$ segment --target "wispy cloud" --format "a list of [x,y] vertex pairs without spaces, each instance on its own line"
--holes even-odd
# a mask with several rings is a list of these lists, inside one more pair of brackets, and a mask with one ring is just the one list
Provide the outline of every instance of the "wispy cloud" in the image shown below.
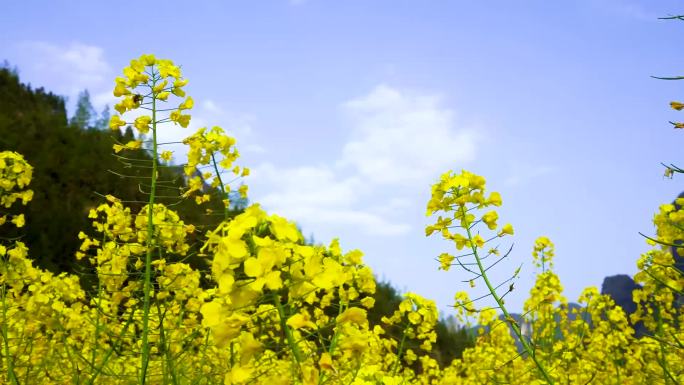
[[265,193],[257,200],[271,211],[297,221],[306,228],[313,229],[323,226],[354,227],[367,234],[382,235],[396,235],[405,233],[410,228],[406,225],[394,223],[377,214],[373,213],[360,203],[362,197],[366,198],[371,191],[368,186],[355,176],[341,177],[328,166],[306,166],[281,169],[267,162],[253,170],[252,179],[259,181],[266,181]]
[[439,96],[419,94],[403,91],[384,85],[378,85],[367,95],[345,102],[343,107],[353,121],[352,138],[343,148],[342,165],[351,165],[371,183],[388,184],[413,184],[424,181],[440,171],[473,160],[476,152],[476,134],[473,130],[465,128],[456,129],[454,122],[454,114],[450,109],[443,107]]
[[343,102],[340,106],[348,122],[349,140],[341,144],[338,158],[330,163],[313,166],[285,167],[269,163],[256,168],[251,179],[263,193],[255,197],[267,208],[295,220],[306,228],[345,227],[367,234],[395,236],[407,233],[411,228],[401,214],[413,209],[410,197],[446,168],[452,168],[472,160],[476,153],[476,135],[474,130],[456,127],[452,110],[444,107],[439,96],[401,90],[385,85],[379,85],[365,95]]
[[292,205],[297,206],[308,205],[314,207],[334,206],[339,207],[348,207],[357,202],[360,195],[367,191],[367,187],[357,177],[340,178],[331,168],[324,166],[306,166],[291,168],[279,168],[267,162],[255,170],[255,177],[262,177],[279,186],[278,190],[263,196],[262,202],[268,205],[279,206]]
[[220,126],[232,135],[237,137],[244,138],[251,136],[254,132],[253,125],[257,118],[251,114],[234,112],[226,108],[216,101],[210,99],[200,100],[193,111],[193,118],[191,127],[195,128],[204,127]]
[[[187,161],[185,145],[176,143],[193,134],[198,129],[202,127],[210,128],[216,126],[223,128],[226,133],[237,139],[237,147],[241,154],[262,153],[266,150],[256,142],[253,125],[257,118],[250,114],[233,112],[223,107],[219,102],[208,99],[201,101],[196,99],[196,103],[193,109],[189,111],[191,118],[190,125],[186,128],[170,123],[166,124],[158,130],[158,141],[172,144],[163,147],[174,152],[174,163],[183,163]],[[127,121],[131,121],[136,116],[130,112],[126,117]]]
[[20,68],[22,79],[28,80],[35,85],[43,86],[52,91],[73,98],[82,90],[89,89],[96,95],[100,94],[106,86],[112,83],[112,68],[105,58],[104,51],[101,47],[76,42],[65,45],[61,45],[43,41],[25,41],[17,44],[10,50],[10,60]]

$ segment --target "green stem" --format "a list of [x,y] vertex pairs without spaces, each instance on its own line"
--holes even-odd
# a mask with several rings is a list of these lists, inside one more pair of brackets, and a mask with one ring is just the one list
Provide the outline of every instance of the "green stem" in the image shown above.
[[101,303],[102,299],[102,288],[101,281],[98,277],[98,283],[97,308],[95,324],[94,342],[91,354],[90,366],[93,367],[95,366],[95,362],[97,355],[97,349],[99,345],[100,323],[100,314],[102,311]]
[[[152,125],[152,142],[153,146],[152,153],[153,157],[152,162],[151,189],[148,205],[148,211],[146,252],[144,282],[143,323],[141,367],[140,382],[141,385],[145,385],[149,356],[150,348],[148,340],[149,328],[150,299],[151,285],[151,270],[152,256],[154,244],[154,230],[153,215],[155,199],[158,167],[157,138],[156,105],[156,95],[152,94],[152,117],[151,121]],[[152,81],[152,90],[156,86],[157,78],[153,76]]]
[[[330,355],[332,357],[338,341],[339,335],[338,330],[340,329],[336,326],[334,329],[333,335],[330,341],[330,345],[328,349],[328,352]],[[340,299],[338,311],[338,316],[342,314],[346,309],[348,303],[341,300]],[[326,372],[321,372],[319,376],[319,384],[322,384],[326,378]],[[319,336],[321,334],[319,328]]]
[[[491,283],[487,275],[486,270],[483,265],[479,256],[476,245],[472,242],[473,238],[472,233],[469,226],[464,226],[467,234],[471,249],[475,258],[480,274],[484,281],[489,291],[504,315],[506,322],[510,325],[518,339],[520,340],[526,353],[531,357],[538,369],[548,384],[553,384],[553,381],[542,364],[537,358],[534,351],[527,340],[523,336],[519,326],[510,315],[505,306],[502,299],[497,293],[494,287]],[[466,213],[464,206],[461,206],[461,214],[465,219]]]
[[[162,314],[161,308],[158,299],[154,302],[156,303],[157,311],[160,316],[159,328],[160,336],[160,340],[159,344],[163,349],[166,363],[168,366],[169,373],[172,379],[172,385],[178,385],[178,380],[176,370],[174,363],[174,358],[171,352],[171,343],[166,341],[166,334],[164,330],[164,322],[165,314]],[[168,382],[165,378],[165,383],[169,383]]]
[[[661,358],[659,363],[662,368],[665,375],[664,378],[666,385],[670,384],[670,381],[678,385],[679,383],[676,378],[672,375],[668,365],[667,356],[664,344],[662,340],[659,340],[660,352]],[[660,336],[663,336],[663,323],[662,318],[660,314],[660,308],[656,307],[655,314],[657,318],[657,331]]]
[[[228,200],[229,198],[227,193],[226,193],[224,185],[222,180],[221,175],[218,169],[217,163],[215,159],[215,155],[213,151],[211,154],[212,163],[217,177],[219,181],[219,186],[224,200]],[[228,205],[223,202],[224,206],[224,220],[228,219],[229,212]]]
[[7,379],[14,385],[18,385],[18,380],[15,373],[14,374],[13,362],[10,356],[8,337],[7,305],[6,300],[6,285],[4,282],[2,286],[2,291],[0,294],[2,297],[2,308],[3,306],[2,315],[3,319],[2,328],[2,333],[4,349],[7,367]]
[[[67,337],[69,336],[69,332],[60,321],[55,326],[62,332],[61,343],[67,356],[68,362],[72,363],[71,364],[71,375],[72,383],[75,385],[81,384],[81,370],[77,358],[81,358],[83,356],[74,357],[77,353],[71,351],[73,350],[70,346]],[[58,352],[54,351],[53,354],[59,359],[61,358]],[[54,357],[51,357],[51,360],[54,360]]]
[[[337,345],[337,344],[339,337],[338,328],[335,328],[334,332],[329,348],[328,353],[332,356]],[[342,314],[346,309],[347,307],[347,303],[345,302],[340,301],[339,305],[338,316]]]
[[288,344],[292,351],[297,364],[301,363],[302,360],[301,353],[297,344],[293,337],[292,332],[286,322],[287,320],[287,316],[278,296],[276,293],[273,293],[273,300],[275,304],[279,314],[280,322],[281,327],[285,333],[287,338]]
[[[101,364],[97,367],[91,366],[93,370],[93,376],[89,380],[88,385],[93,385],[98,376],[104,372],[104,368],[111,356],[115,351],[115,342],[111,340],[109,349],[104,355]],[[131,308],[131,312],[129,317],[124,324],[122,329],[119,334],[117,340],[120,341],[122,340],[128,330],[128,328],[133,321],[135,313],[135,309]],[[89,362],[85,360],[85,358],[84,361]]]
[[392,376],[395,376],[399,366],[403,352],[403,348],[407,337],[406,331],[408,327],[408,325],[406,325],[403,330],[402,333],[402,338],[399,345],[397,353],[397,361],[394,363],[392,371]]

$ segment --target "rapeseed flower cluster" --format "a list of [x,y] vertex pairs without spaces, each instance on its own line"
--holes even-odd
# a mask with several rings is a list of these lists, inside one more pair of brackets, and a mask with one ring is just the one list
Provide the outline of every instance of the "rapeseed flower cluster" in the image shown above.
[[[502,259],[512,255],[491,244],[514,234],[511,224],[502,225],[495,207],[503,205],[500,193],[487,193],[485,178],[464,170],[459,174],[449,171],[433,186],[427,212],[435,221],[425,229],[427,236],[438,232],[456,251],[439,255],[439,268],[454,274],[465,272],[464,286],[484,290],[497,306],[483,307],[464,290],[456,293],[454,312],[472,327],[477,342],[449,365],[440,368],[433,354],[438,316],[435,302],[408,292],[393,313],[374,326],[368,321],[368,310],[374,307],[375,278],[358,250],[343,252],[337,239],[326,245],[308,245],[294,223],[265,211],[257,204],[205,231],[185,222],[171,207],[155,201],[154,189],[148,202],[137,211],[111,194],[89,213],[93,229],[79,234],[81,245],[75,256],[92,264],[97,287],[84,289],[77,276],[50,273],[34,267],[27,246],[18,240],[0,240],[0,290],[2,329],[0,364],[3,383],[18,384],[330,384],[372,385],[409,384],[675,384],[684,382],[684,316],[681,309],[684,281],[678,249],[684,238],[682,199],[663,206],[653,219],[657,229],[652,248],[639,259],[636,280],[643,286],[633,294],[639,308],[631,317],[595,288],[587,288],[573,307],[563,295],[563,287],[553,271],[554,246],[549,238],[539,237],[532,248],[532,261],[538,272],[521,317],[507,312],[504,298],[512,292],[519,269],[504,283],[491,282],[487,273]],[[126,122],[117,114],[111,120],[112,129],[131,124],[143,135],[152,133],[153,173],[150,178],[154,187],[158,162],[170,160],[170,153],[158,152],[155,133],[160,123],[187,125],[190,118],[185,112],[195,103],[182,90],[187,83],[174,63],[144,54],[124,69],[124,77],[117,78],[114,95],[123,99],[115,108],[121,114],[140,108],[151,112]],[[183,193],[201,202],[204,179],[220,190],[226,206],[231,182],[220,179],[224,169],[239,178],[249,175],[249,169],[233,165],[239,156],[234,140],[216,127],[199,130],[184,141],[190,147],[185,172],[190,188]],[[18,201],[29,203],[32,168],[18,153],[0,152],[0,206],[8,208]],[[185,259],[194,254],[206,261],[207,272],[191,267]],[[162,108],[171,96],[185,98],[176,108]],[[141,140],[116,146],[115,151],[140,148]],[[7,214],[1,219],[23,224],[22,214]],[[189,242],[191,232],[202,240],[196,249]]]
[[8,219],[17,227],[23,227],[25,223],[24,214],[19,214],[13,215],[5,213],[1,210],[9,208],[18,200],[20,200],[24,206],[33,198],[33,191],[26,188],[32,177],[32,168],[21,155],[15,152],[5,151],[0,154],[0,226],[6,223]]
[[[202,192],[205,180],[211,179],[210,186],[214,188],[219,188],[223,195],[224,204],[227,208],[231,204],[227,195],[230,191],[230,182],[224,182],[218,169],[229,170],[236,178],[249,176],[250,168],[242,167],[233,164],[239,156],[234,137],[227,136],[221,127],[215,126],[207,132],[206,127],[200,128],[192,135],[184,139],[183,143],[188,145],[188,160],[184,167],[184,172],[189,179],[188,188],[183,195],[187,197],[197,192]],[[198,205],[207,202],[211,197],[207,194],[194,197]],[[247,186],[243,184],[238,190],[242,198],[246,198]],[[208,166],[212,171],[206,171],[197,176],[197,170]]]
[[[113,107],[119,113],[112,116],[108,126],[113,130],[118,130],[127,125],[131,125],[141,134],[147,134],[152,130],[155,162],[158,155],[156,149],[156,129],[159,124],[171,122],[184,128],[189,125],[191,116],[185,112],[194,106],[194,100],[188,96],[175,107],[169,107],[171,94],[181,99],[186,96],[184,88],[189,81],[182,77],[180,68],[169,59],[159,59],[150,54],[145,54],[136,59],[131,60],[130,65],[123,69],[123,77],[116,77],[113,95],[123,99]],[[123,144],[117,144],[113,146],[115,152],[140,149],[143,143],[142,139],[136,139]],[[128,112],[140,113],[135,110],[144,110],[143,115],[139,115],[132,120],[127,121],[123,119],[123,115]],[[165,160],[171,160],[171,152],[162,152],[161,157]]]

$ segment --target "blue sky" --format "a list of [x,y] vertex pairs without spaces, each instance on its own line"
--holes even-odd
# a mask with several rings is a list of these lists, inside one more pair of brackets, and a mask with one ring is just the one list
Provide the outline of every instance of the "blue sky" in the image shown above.
[[[431,184],[446,169],[465,169],[486,176],[489,189],[501,192],[504,200],[499,217],[515,226],[514,250],[509,261],[494,268],[494,281],[505,279],[521,262],[524,266],[515,292],[506,298],[512,310],[520,309],[535,276],[530,254],[534,238],[545,234],[557,244],[556,269],[571,301],[587,286],[600,284],[606,275],[636,272],[635,261],[647,247],[638,232],[653,233],[651,219],[659,204],[668,202],[682,190],[681,178],[664,179],[661,162],[677,162],[683,133],[673,130],[667,121],[681,119],[667,104],[681,98],[682,83],[650,79],[650,75],[682,75],[680,41],[682,22],[656,20],[662,16],[684,12],[676,1],[584,0],[569,2],[531,1],[369,1],[275,0],[271,1],[140,2],[6,1],[0,14],[0,56],[19,68],[21,80],[68,97],[72,103],[79,91],[88,88],[98,109],[112,101],[113,80],[130,59],[149,52],[179,62],[190,83],[187,89],[196,102],[191,127],[221,125],[236,136],[244,164],[254,170],[248,181],[252,200],[299,223],[305,233],[324,243],[338,236],[344,249],[361,249],[377,275],[404,289],[432,298],[447,312],[455,291],[467,289],[463,271],[441,272],[434,257],[452,248],[441,240],[424,237],[425,211]],[[169,129],[163,138],[178,139],[193,131]]]

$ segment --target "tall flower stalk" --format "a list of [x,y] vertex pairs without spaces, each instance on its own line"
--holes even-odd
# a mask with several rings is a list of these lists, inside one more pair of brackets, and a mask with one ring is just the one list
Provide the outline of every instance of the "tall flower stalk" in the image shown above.
[[[18,201],[25,205],[33,199],[33,191],[26,188],[32,179],[33,169],[21,154],[5,151],[0,153],[0,226],[9,225],[21,229],[25,224],[24,214],[9,214],[4,211]],[[4,363],[7,381],[12,384],[18,384],[19,380],[14,369],[14,356],[10,353],[9,316],[10,304],[7,297],[10,290],[7,277],[11,274],[11,267],[10,258],[19,254],[25,249],[23,243],[17,242],[12,250],[0,243],[0,298],[2,302],[2,323],[0,330],[2,341],[2,354],[5,359]]]
[[[158,129],[160,124],[171,122],[187,128],[191,116],[182,112],[193,107],[193,98],[188,97],[175,108],[161,108],[163,103],[169,103],[170,94],[184,98],[185,92],[182,88],[187,84],[187,80],[183,79],[179,68],[169,60],[155,58],[153,55],[143,55],[138,59],[134,59],[123,71],[124,77],[117,78],[113,95],[124,98],[121,102],[115,105],[115,110],[120,114],[139,109],[148,111],[149,115],[138,116],[133,122],[127,122],[118,115],[114,115],[110,121],[110,128],[118,130],[127,124],[133,124],[140,134],[148,134],[151,130],[151,137],[149,144],[152,159],[149,197],[146,208],[147,224],[145,243],[146,250],[144,263],[143,286],[142,344],[141,357],[140,384],[146,383],[151,347],[149,343],[151,298],[153,294],[152,275],[153,256],[158,246],[156,233],[160,231],[155,221],[157,187],[160,157],[168,159],[170,154],[166,152],[159,154]],[[139,139],[127,143],[114,145],[114,149],[117,153],[125,149],[141,149],[143,140]]]
[[[485,251],[486,244],[500,237],[513,234],[513,227],[509,223],[499,228],[498,213],[492,210],[480,215],[480,211],[490,206],[500,206],[502,202],[499,192],[492,192],[489,196],[485,196],[485,178],[466,171],[457,175],[450,171],[442,175],[440,181],[432,186],[432,195],[427,207],[427,216],[439,213],[449,214],[445,217],[439,216],[434,224],[426,227],[426,236],[438,231],[447,240],[453,242],[457,250],[467,249],[469,253],[455,256],[445,252],[439,256],[440,268],[448,271],[452,265],[458,265],[473,276],[468,281],[472,287],[477,279],[481,279],[487,288],[488,296],[493,298],[505,319],[522,345],[525,352],[534,362],[539,372],[547,383],[554,384],[550,374],[538,358],[531,344],[523,334],[520,327],[505,306],[503,297],[513,289],[512,284],[504,294],[499,294],[496,289],[503,285],[494,286],[488,275],[489,269],[508,256],[508,252],[501,257],[497,246]],[[474,231],[475,226],[482,223],[495,234],[486,239]],[[470,307],[470,301],[465,301],[455,306]],[[467,298],[467,295],[457,294],[456,298]],[[517,275],[517,270],[508,281],[512,281]],[[491,259],[496,259],[490,263]]]

